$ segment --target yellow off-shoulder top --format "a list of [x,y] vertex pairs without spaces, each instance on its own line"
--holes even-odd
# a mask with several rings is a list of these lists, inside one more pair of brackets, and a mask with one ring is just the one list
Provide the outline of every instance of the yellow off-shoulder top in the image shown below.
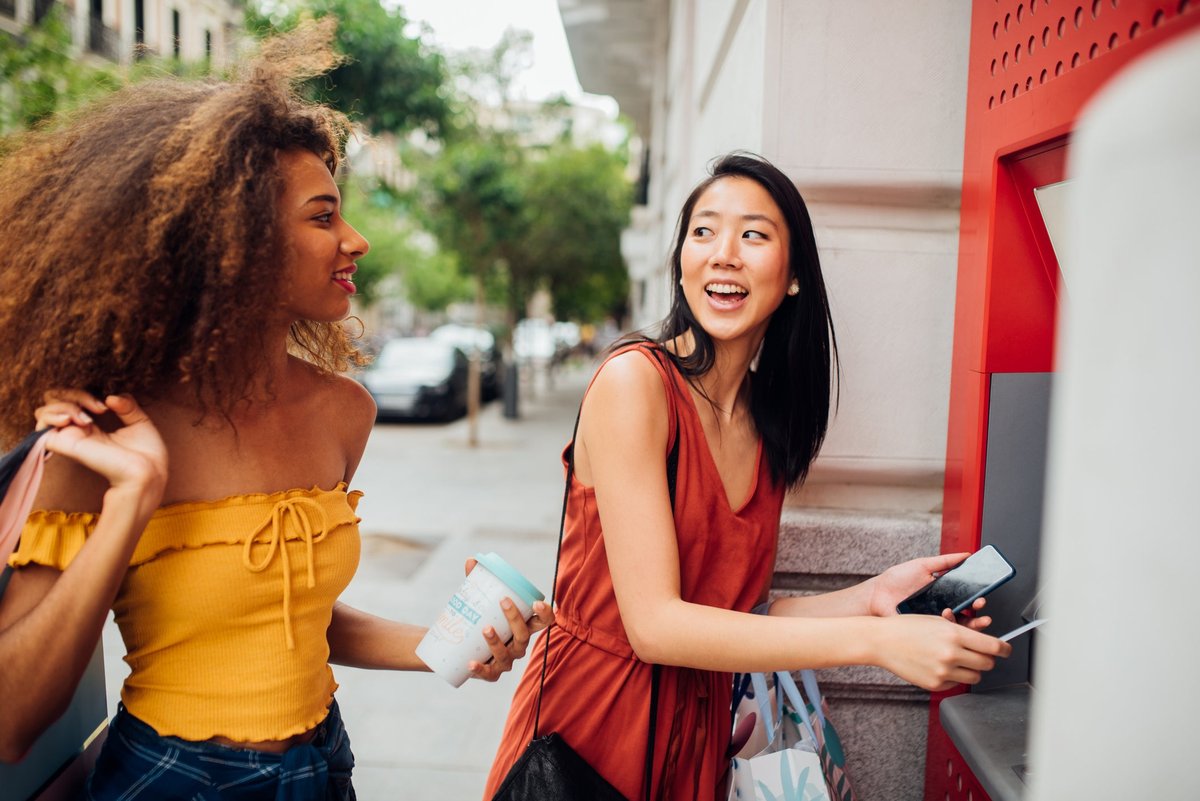
[[[362,494],[341,484],[331,490],[313,489],[236,496],[217,501],[187,502],[162,507],[152,516],[134,552],[113,608],[132,669],[122,688],[121,697],[128,710],[161,734],[200,742],[219,736],[242,742],[280,740],[307,731],[324,719],[337,686],[330,667],[327,634],[334,603],[357,569],[360,545],[355,509]],[[34,563],[65,570],[94,528],[97,515],[36,510],[24,525],[19,546],[8,561],[14,568]]]

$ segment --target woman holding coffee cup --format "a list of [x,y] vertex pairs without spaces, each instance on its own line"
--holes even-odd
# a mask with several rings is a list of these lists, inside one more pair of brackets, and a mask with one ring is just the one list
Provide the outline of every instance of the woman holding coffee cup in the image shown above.
[[[905,562],[857,586],[823,595],[777,600],[767,616],[750,613],[766,596],[773,567],[782,501],[786,490],[802,483],[826,433],[837,350],[813,232],[804,202],[789,178],[762,158],[734,153],[720,159],[683,205],[672,258],[673,303],[657,339],[632,340],[616,347],[597,371],[583,402],[576,437],[564,456],[573,459],[559,580],[555,593],[557,624],[539,699],[545,636],[539,639],[515,696],[485,795],[491,797],[534,733],[556,732],[626,798],[641,799],[653,663],[661,666],[652,771],[652,799],[722,799],[730,734],[731,673],[877,664],[930,691],[979,680],[1010,647],[979,631],[991,621],[981,616],[964,626],[936,616],[896,616],[896,604],[966,555],[945,555]],[[668,471],[668,454],[675,451],[678,467]]]
[[[349,312],[356,263],[369,244],[343,217],[335,175],[349,125],[345,116],[299,98],[295,84],[334,66],[332,18],[267,43],[233,81],[162,79],[136,84],[69,118],[7,143],[1,173],[6,286],[0,308],[0,340],[16,348],[0,376],[0,435],[13,442],[34,422],[48,428],[45,481],[10,562],[14,574],[0,602],[1,759],[18,760],[35,738],[63,712],[94,650],[110,607],[122,632],[131,672],[88,788],[88,798],[350,799],[353,757],[338,713],[332,664],[401,670],[427,670],[413,652],[426,629],[375,617],[336,602],[359,563],[357,493],[348,489],[374,422],[374,402],[359,384],[340,374],[361,358],[341,322]],[[492,681],[524,653],[530,634],[553,619],[545,604],[535,604],[529,624],[514,604],[500,601],[514,638],[508,645],[488,630],[489,656],[469,665],[472,676]]]

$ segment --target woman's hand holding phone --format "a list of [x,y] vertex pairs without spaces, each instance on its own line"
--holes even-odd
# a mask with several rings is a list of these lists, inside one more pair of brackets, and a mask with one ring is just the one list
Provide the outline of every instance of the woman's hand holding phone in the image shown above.
[[[927,586],[939,575],[961,563],[968,557],[969,553],[954,553],[916,559],[895,565],[872,579],[869,611],[873,616],[885,617],[897,615],[897,605],[914,593]],[[949,609],[943,610],[942,617],[951,622],[958,622],[974,630],[980,631],[988,627],[992,621],[991,617],[979,615],[986,604],[986,599],[980,597],[970,606],[971,613],[956,617]]]
[[987,544],[958,564],[937,575],[935,579],[898,603],[896,612],[903,614],[945,615],[947,609],[953,614],[970,613],[977,608],[977,601],[1012,579],[1016,573],[1015,569],[994,545]]

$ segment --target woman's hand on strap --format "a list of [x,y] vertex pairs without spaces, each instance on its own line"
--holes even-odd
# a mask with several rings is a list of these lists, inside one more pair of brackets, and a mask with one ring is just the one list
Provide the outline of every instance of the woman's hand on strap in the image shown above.
[[[168,460],[166,448],[156,427],[136,401],[129,395],[110,395],[102,401],[82,390],[60,389],[45,393],[45,404],[36,410],[37,425],[54,429],[45,442],[47,450],[73,460],[102,476],[109,482],[111,490],[136,493],[146,514],[159,506],[168,475]],[[94,419],[109,412],[115,416],[120,425],[110,432],[101,428]]]
[[[510,598],[504,598],[500,605],[512,632],[512,636],[508,643],[501,641],[495,629],[489,626],[482,631],[493,656],[485,663],[473,661],[467,664],[472,677],[489,681],[495,681],[506,672],[511,670],[515,661],[524,657],[533,634],[553,624],[555,615],[549,605],[543,601],[533,603],[533,615],[527,622],[521,615],[520,611]],[[467,559],[466,570],[468,574],[475,565],[476,559]]]
[[[968,557],[969,553],[953,553],[911,560],[894,566],[870,580],[871,591],[869,601],[869,613],[874,616],[885,617],[897,614],[896,608],[898,604],[933,581],[936,576],[959,564]],[[986,606],[986,599],[980,598],[973,603],[970,614],[961,616],[960,622],[972,629],[979,631],[988,627],[992,621],[990,617],[977,615]],[[942,612],[942,617],[955,623],[955,615],[948,609]]]

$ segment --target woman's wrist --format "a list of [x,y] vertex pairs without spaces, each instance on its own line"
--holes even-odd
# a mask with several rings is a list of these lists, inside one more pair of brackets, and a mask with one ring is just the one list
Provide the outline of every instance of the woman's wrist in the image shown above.
[[876,575],[860,583],[858,587],[861,593],[861,600],[864,615],[875,617],[881,617],[880,610],[874,609],[874,602],[877,586],[881,577]]
[[853,655],[855,664],[875,666],[882,666],[882,654],[886,648],[883,642],[887,636],[888,626],[885,618],[868,616],[857,619],[858,628],[852,640],[856,645],[859,652]]
[[117,510],[124,510],[130,513],[139,524],[144,524],[160,506],[165,488],[165,482],[149,475],[145,480],[134,481],[111,487],[104,494],[101,513],[111,513]]

